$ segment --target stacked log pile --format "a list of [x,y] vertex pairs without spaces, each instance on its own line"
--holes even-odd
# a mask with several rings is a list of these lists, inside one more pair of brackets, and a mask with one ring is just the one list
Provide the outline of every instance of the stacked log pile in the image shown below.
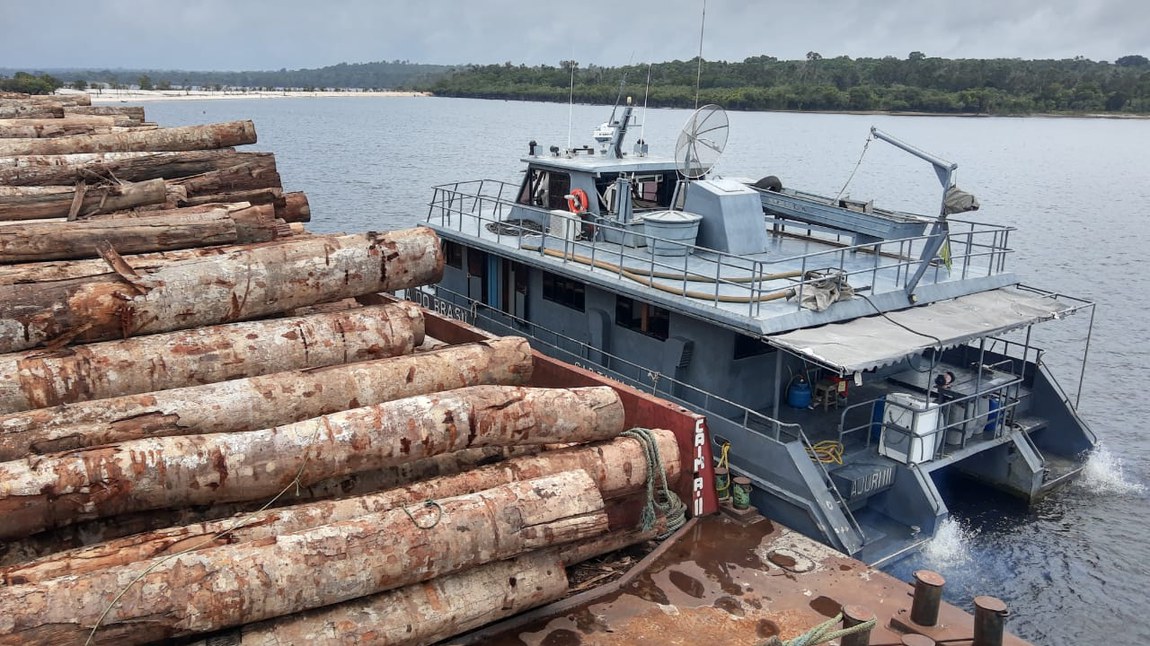
[[[301,235],[275,228],[287,202],[271,154],[229,150],[256,140],[251,122],[179,128],[149,128],[141,110],[0,98],[0,119],[23,120],[34,135],[0,139],[0,320],[0,644],[134,644],[207,635],[210,643],[431,643],[567,595],[567,566],[653,537],[656,529],[639,521],[659,469],[672,484],[683,469],[672,433],[626,434],[623,403],[611,387],[539,388],[530,386],[535,358],[525,339],[510,337],[431,348],[420,308],[403,302],[380,303],[377,294],[438,282],[445,262],[438,239],[430,229],[342,235]],[[113,198],[148,190],[150,201],[128,205]],[[109,132],[75,130],[80,122],[108,124]],[[274,191],[270,201],[234,199]],[[296,212],[309,213],[301,193]]]

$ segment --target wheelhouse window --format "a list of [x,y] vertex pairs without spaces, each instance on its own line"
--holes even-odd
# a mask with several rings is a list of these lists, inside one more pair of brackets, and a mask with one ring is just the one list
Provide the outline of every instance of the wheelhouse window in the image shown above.
[[463,269],[463,247],[458,243],[448,240],[443,240],[442,244],[446,265],[459,269]]
[[742,359],[767,354],[774,349],[758,338],[740,334],[736,334],[735,339],[733,355],[733,359]]
[[667,340],[669,333],[669,310],[621,296],[617,296],[616,313],[616,324],[620,326],[660,340]]
[[546,272],[542,272],[542,295],[544,299],[581,312],[585,311],[585,284]]
[[566,173],[537,168],[531,168],[526,175],[517,200],[519,204],[533,206],[550,210],[567,210],[567,205],[566,195],[570,192],[571,177]]

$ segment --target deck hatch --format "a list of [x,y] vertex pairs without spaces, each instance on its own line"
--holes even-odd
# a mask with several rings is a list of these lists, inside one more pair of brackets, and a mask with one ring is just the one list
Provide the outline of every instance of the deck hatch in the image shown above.
[[1081,308],[1079,301],[1057,300],[1054,294],[1010,289],[997,289],[899,311],[887,313],[887,318],[878,315],[819,327],[802,329],[768,337],[769,344],[835,369],[844,374],[885,366],[938,345],[936,338],[942,341],[943,349],[952,347],[969,340],[1000,333],[1042,321],[1061,317]]

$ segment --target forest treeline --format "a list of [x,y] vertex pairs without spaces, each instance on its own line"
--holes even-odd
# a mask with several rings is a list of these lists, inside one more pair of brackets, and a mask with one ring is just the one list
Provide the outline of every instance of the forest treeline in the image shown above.
[[561,61],[559,66],[472,65],[447,75],[430,87],[435,95],[567,102],[614,103],[624,82],[623,93],[654,107],[687,107],[710,102],[734,110],[885,111],[993,114],[1056,113],[1150,113],[1150,61],[1140,55],[1123,56],[1112,63],[1079,58],[1063,60],[980,59],[944,59],[913,52],[906,58],[825,58],[811,51],[804,60],[782,60],[769,56],[752,57],[740,62],[704,62],[700,74],[697,60],[612,68],[595,66],[581,67],[574,61]]
[[397,89],[429,91],[442,96],[613,104],[622,92],[653,107],[692,107],[698,103],[715,103],[734,110],[893,111],[960,114],[1097,113],[1150,114],[1150,60],[1141,55],[1128,55],[1111,62],[1078,58],[1059,60],[985,59],[944,59],[913,52],[905,58],[825,58],[811,51],[804,60],[782,60],[769,56],[750,57],[740,62],[704,61],[701,71],[696,60],[616,67],[582,66],[574,61],[560,61],[558,66],[494,65],[440,66],[397,61],[336,65],[314,69],[238,72],[200,72],[161,70],[54,70],[10,75],[0,69],[0,88],[42,94],[64,85],[75,88],[210,89]]

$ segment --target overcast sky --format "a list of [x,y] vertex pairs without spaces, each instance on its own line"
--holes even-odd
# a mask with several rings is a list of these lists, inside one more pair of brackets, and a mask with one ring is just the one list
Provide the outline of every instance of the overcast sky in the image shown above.
[[[606,66],[693,58],[698,50],[703,0],[205,0],[0,0],[0,67],[43,69],[63,67],[209,70],[252,70],[310,68],[340,63],[400,60],[438,64],[493,63],[556,64],[564,58]],[[703,59],[737,61],[760,54],[799,60],[812,50],[828,57],[905,57],[911,50],[948,58],[1069,58],[1077,56],[1110,61],[1127,54],[1150,55],[1150,0],[707,0]]]

